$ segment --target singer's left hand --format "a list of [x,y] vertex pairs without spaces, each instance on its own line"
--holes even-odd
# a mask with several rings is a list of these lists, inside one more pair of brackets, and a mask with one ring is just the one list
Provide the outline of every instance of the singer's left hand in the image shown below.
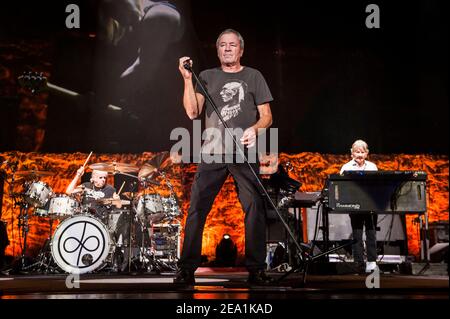
[[245,130],[241,139],[240,140],[242,144],[247,146],[247,148],[253,147],[255,145],[256,141],[256,132],[254,128],[252,127],[250,127]]

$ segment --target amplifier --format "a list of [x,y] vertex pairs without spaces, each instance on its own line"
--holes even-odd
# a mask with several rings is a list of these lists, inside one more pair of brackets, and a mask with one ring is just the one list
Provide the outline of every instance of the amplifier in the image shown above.
[[327,205],[330,210],[335,213],[361,212],[390,213],[422,213],[426,211],[426,173],[421,171],[348,171],[341,175],[335,174],[329,175],[326,184],[328,197]]

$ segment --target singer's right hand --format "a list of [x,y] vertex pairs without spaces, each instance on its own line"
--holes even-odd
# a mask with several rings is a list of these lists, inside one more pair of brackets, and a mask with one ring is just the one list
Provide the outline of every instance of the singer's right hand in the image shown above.
[[193,63],[190,57],[183,57],[179,59],[179,68],[180,72],[185,80],[189,80],[192,79],[192,73],[184,68],[184,64],[187,63],[192,67]]

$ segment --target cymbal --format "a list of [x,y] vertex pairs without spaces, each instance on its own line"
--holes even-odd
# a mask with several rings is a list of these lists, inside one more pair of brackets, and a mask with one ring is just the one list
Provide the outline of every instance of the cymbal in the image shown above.
[[110,173],[117,173],[115,172],[127,173],[138,172],[140,168],[136,166],[131,164],[114,162],[106,162],[104,163],[95,163],[88,166],[93,170],[95,170],[104,171]]
[[138,176],[138,178],[146,178],[157,171],[157,168],[151,164],[145,163],[141,168],[139,171]]
[[149,164],[155,167],[159,170],[161,170],[168,166],[170,163],[171,162],[170,157],[170,153],[166,151],[167,152],[163,152],[159,153],[152,158],[149,162]]
[[25,177],[38,177],[49,176],[53,176],[56,174],[53,172],[46,171],[30,170],[24,171],[26,170],[22,171],[17,171],[16,170],[15,175]]
[[146,178],[154,173],[167,167],[170,163],[171,162],[170,157],[170,153],[168,152],[161,152],[156,155],[150,160],[148,162],[143,164],[143,165],[139,171],[138,176],[140,178]]

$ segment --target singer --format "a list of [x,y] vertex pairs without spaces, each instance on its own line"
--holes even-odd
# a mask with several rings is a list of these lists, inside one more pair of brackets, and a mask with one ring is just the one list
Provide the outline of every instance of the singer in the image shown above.
[[[189,118],[196,119],[206,109],[205,124],[207,137],[202,147],[201,153],[218,154],[221,161],[207,163],[203,160],[199,163],[192,188],[190,206],[184,230],[184,242],[181,257],[178,264],[179,269],[173,283],[188,285],[195,284],[195,271],[201,262],[202,234],[207,216],[218,193],[229,174],[233,176],[241,205],[245,213],[245,265],[249,273],[248,280],[249,284],[264,285],[274,281],[265,273],[266,241],[266,214],[261,190],[256,178],[247,163],[235,161],[231,163],[223,159],[231,153],[236,153],[234,146],[225,145],[225,128],[203,90],[197,84],[194,88],[192,71],[193,61],[188,57],[181,57],[179,61],[179,69],[184,81],[183,105]],[[255,147],[258,133],[272,125],[272,117],[270,103],[273,99],[265,79],[258,70],[240,64],[240,60],[244,51],[244,41],[240,33],[232,29],[227,29],[220,34],[216,42],[217,52],[221,67],[206,70],[200,73],[199,77],[226,124],[231,129],[242,129],[243,133],[239,140],[243,148]],[[209,129],[221,132],[221,138],[209,135]],[[255,172],[259,172],[259,163],[250,163]]]

